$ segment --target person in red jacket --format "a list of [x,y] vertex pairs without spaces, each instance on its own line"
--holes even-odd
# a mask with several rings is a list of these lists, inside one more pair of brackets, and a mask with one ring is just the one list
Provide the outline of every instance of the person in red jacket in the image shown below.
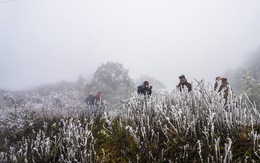
[[100,91],[98,92],[97,93],[95,96],[94,104],[98,107],[99,105],[103,103],[102,100],[102,95]]

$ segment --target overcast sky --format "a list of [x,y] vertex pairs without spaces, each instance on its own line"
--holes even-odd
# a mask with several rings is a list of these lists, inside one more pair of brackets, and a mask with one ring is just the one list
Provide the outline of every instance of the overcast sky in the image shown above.
[[108,61],[121,62],[128,69],[132,78],[136,78],[141,75],[147,74],[160,80],[171,88],[177,84],[179,75],[185,74],[188,80],[204,78],[213,82],[215,77],[222,74],[227,70],[241,65],[247,54],[260,46],[260,0],[254,0],[124,0],[12,0],[0,0],[0,88],[15,90],[23,89],[63,80],[75,81],[80,74],[84,76],[93,73],[100,64]]

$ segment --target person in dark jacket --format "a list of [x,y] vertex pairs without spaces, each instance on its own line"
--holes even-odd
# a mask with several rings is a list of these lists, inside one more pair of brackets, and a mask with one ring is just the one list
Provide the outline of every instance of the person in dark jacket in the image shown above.
[[94,111],[95,97],[93,93],[88,94],[90,95],[85,99],[86,106],[87,104],[87,110],[88,108],[87,113],[88,117],[90,117],[93,113]]
[[182,76],[179,76],[180,81],[178,85],[177,84],[177,89],[178,87],[181,92],[182,92],[182,91],[186,86],[188,88],[188,92],[192,91],[192,86],[187,80],[184,75],[180,75]]
[[93,93],[90,93],[88,97],[85,99],[85,103],[88,105],[92,105],[93,106],[95,102],[95,95],[94,97]]
[[152,86],[149,86],[149,82],[148,81],[144,81],[142,85],[138,86],[137,89],[138,94],[149,95],[153,94],[152,93]]

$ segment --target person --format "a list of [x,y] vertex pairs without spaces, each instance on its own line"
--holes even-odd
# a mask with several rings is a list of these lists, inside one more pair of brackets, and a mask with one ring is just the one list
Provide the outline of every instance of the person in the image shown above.
[[214,90],[217,91],[218,90],[221,83],[222,78],[219,76],[217,77],[216,77],[215,81]]
[[151,95],[152,93],[152,86],[149,86],[149,82],[148,81],[144,81],[143,84],[137,87],[137,92],[138,94],[147,95]]
[[87,112],[88,116],[92,116],[91,115],[93,112],[94,111],[95,97],[93,93],[88,94],[90,95],[85,99],[85,102],[88,107],[88,111]]
[[95,97],[94,99],[94,94],[92,93],[90,93],[88,97],[85,99],[85,103],[88,105],[94,105]]
[[186,86],[188,88],[188,92],[192,91],[192,86],[187,80],[184,75],[180,75],[182,76],[179,76],[179,80],[180,80],[179,84],[177,85],[177,89],[178,87],[181,92],[182,92],[182,91]]
[[101,103],[102,105],[102,95],[100,91],[98,92],[97,92],[94,98],[94,102],[95,106],[97,106],[98,107]]
[[227,78],[221,78],[221,84],[218,90],[218,91],[220,94],[223,90],[223,98],[225,99],[225,103],[227,103],[229,94],[232,92],[231,86],[229,84]]

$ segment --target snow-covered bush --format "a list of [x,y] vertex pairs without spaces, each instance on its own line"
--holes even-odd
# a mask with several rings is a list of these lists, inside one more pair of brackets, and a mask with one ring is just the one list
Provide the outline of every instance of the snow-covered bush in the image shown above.
[[[251,103],[241,96],[236,99],[231,99],[226,105],[224,99],[203,82],[195,86],[192,92],[180,92],[176,90],[169,92],[154,94],[150,97],[146,97],[135,94],[130,98],[119,102],[112,107],[103,109],[104,114],[100,115],[93,115],[89,117],[85,114],[87,107],[72,94],[59,94],[55,93],[42,97],[38,96],[42,100],[29,100],[16,108],[16,113],[13,112],[15,108],[10,108],[4,107],[5,113],[1,117],[1,129],[0,162],[7,162],[118,162],[215,162],[219,163],[236,162],[256,162],[260,160],[260,140],[259,113],[254,105],[245,105]],[[60,101],[63,105],[57,105],[53,97],[59,97]],[[10,126],[16,126],[15,130],[10,130]]]

